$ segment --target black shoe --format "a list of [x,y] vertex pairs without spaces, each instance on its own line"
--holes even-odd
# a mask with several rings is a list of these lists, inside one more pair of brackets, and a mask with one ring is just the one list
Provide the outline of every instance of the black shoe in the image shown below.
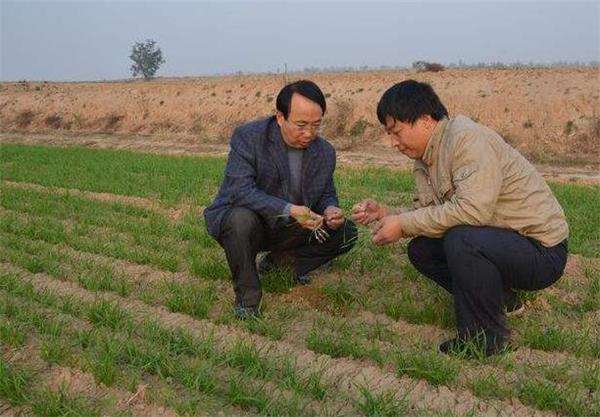
[[257,306],[249,307],[238,306],[240,305],[234,307],[234,313],[237,318],[242,320],[250,318],[255,318],[260,316],[260,312],[258,307]]
[[318,268],[324,271],[331,271],[333,267],[333,265],[332,261],[328,261]]
[[507,317],[515,317],[521,315],[525,310],[525,305],[516,292],[512,290],[504,291],[504,310]]
[[302,285],[306,285],[310,284],[311,280],[309,276],[307,275],[300,275],[296,277],[296,282]]
[[451,355],[464,356],[468,358],[475,358],[488,357],[502,352],[506,350],[508,346],[506,338],[498,336],[486,336],[486,332],[472,338],[467,339],[457,338],[450,339],[445,341],[439,345],[440,352]]
[[457,338],[453,338],[447,340],[443,342],[439,345],[439,352],[447,354],[455,354],[465,349],[465,342]]

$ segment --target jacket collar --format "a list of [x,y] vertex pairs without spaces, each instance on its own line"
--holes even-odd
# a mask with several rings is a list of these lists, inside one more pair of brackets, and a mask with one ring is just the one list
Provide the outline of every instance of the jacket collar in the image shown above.
[[431,166],[437,157],[439,146],[443,137],[449,118],[443,117],[437,124],[429,140],[422,158],[421,157],[421,161],[427,166]]
[[285,144],[281,135],[280,127],[277,123],[276,119],[273,115],[270,119],[268,123],[267,137],[269,142],[268,144],[268,148],[275,164],[284,180],[284,187],[286,187],[289,182],[289,166],[287,153]]

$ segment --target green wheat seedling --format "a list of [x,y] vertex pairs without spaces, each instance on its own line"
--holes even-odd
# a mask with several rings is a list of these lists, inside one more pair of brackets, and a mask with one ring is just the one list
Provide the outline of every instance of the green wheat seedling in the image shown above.
[[263,312],[262,316],[249,318],[242,323],[248,331],[265,336],[272,340],[281,340],[284,335],[284,326],[282,322],[278,321],[267,312],[264,312],[264,305],[263,308]]
[[228,352],[224,355],[224,361],[230,366],[240,368],[248,377],[257,377],[267,379],[272,376],[271,372],[273,372],[273,365],[269,363],[265,363],[265,355],[261,355],[257,348],[248,342],[239,339]]
[[459,372],[459,364],[457,360],[449,357],[441,356],[439,353],[431,351],[421,352],[406,352],[398,351],[396,354],[396,370],[399,375],[405,374],[415,378],[424,379],[435,386],[446,385],[456,380]]
[[347,236],[346,232],[346,228],[344,226],[342,242],[340,249],[348,249],[353,247],[359,251],[365,247],[369,244],[371,234],[369,229],[358,224],[357,231],[357,235],[352,237]]
[[[262,312],[261,316],[247,319],[240,323],[245,329],[253,333],[259,334],[273,340],[280,340],[285,336],[286,332],[290,325],[298,320],[302,315],[302,308],[292,304],[286,303],[275,303],[271,305],[263,299],[261,303]],[[285,288],[290,288],[294,285],[291,274],[288,273],[285,277]],[[225,324],[234,324],[240,322],[229,314],[227,320],[222,321]],[[269,280],[269,277],[264,278]]]
[[126,328],[131,328],[132,319],[129,313],[119,307],[117,303],[101,300],[89,306],[87,313],[87,319],[95,325],[107,327],[111,329],[118,330]]
[[202,279],[213,280],[230,280],[230,273],[225,256],[220,248],[206,248],[200,245],[194,244],[190,244],[187,249],[185,260],[187,264],[187,267],[191,274]]
[[23,329],[18,325],[14,323],[0,319],[0,342],[9,346],[16,347],[20,347],[24,345],[26,339],[26,335]]
[[596,363],[590,366],[586,369],[583,370],[582,383],[585,388],[591,391],[598,392],[600,391],[600,364]]
[[68,363],[72,355],[71,348],[70,344],[65,340],[57,336],[55,337],[48,337],[44,339],[40,347],[40,355],[43,359],[49,363],[53,363],[57,364],[64,363]]
[[277,395],[271,396],[268,394],[269,388],[266,383],[257,383],[249,377],[245,375],[241,375],[236,378],[232,378],[229,382],[226,396],[232,404],[240,407],[245,410],[255,410],[262,415],[271,416],[282,416],[299,417],[309,415],[305,410],[309,402],[293,393],[290,395]]
[[367,339],[359,336],[353,327],[345,320],[333,323],[322,318],[317,320],[313,325],[306,338],[307,347],[312,350],[319,353],[323,353],[335,358],[344,357],[351,357],[357,359],[369,358],[381,366],[385,361],[384,355],[376,341]]
[[203,392],[210,395],[215,394],[218,388],[217,383],[217,378],[218,368],[213,362],[205,360],[198,360],[185,367],[181,366],[177,366],[174,372],[175,377],[179,379],[184,386],[192,390]]
[[383,309],[386,315],[395,320],[404,320],[410,323],[421,324],[431,324],[440,326],[444,328],[452,328],[454,325],[454,314],[451,307],[449,297],[443,295],[443,297],[438,295],[437,291],[431,291],[426,293],[428,297],[424,300],[418,300],[414,292],[409,289],[405,289],[397,294],[397,296],[382,300],[383,302]]
[[30,393],[29,389],[32,377],[31,373],[24,369],[15,366],[0,356],[0,398],[7,400],[12,406],[24,406],[30,399]]
[[176,355],[182,355],[198,356],[206,358],[215,356],[215,350],[214,333],[207,334],[200,338],[192,336],[186,329],[166,329],[157,322],[151,319],[142,321],[144,322],[137,327],[137,331],[142,339],[152,340],[167,347],[168,351]]
[[228,389],[226,395],[231,404],[241,407],[243,409],[255,409],[261,412],[265,412],[270,405],[271,401],[265,394],[263,389],[256,389],[249,387],[244,378],[241,376],[237,378],[229,380]]
[[586,292],[584,301],[581,305],[581,311],[585,312],[594,311],[600,310],[600,271],[591,268],[587,265],[584,270],[585,276],[589,280],[589,284]]
[[513,393],[510,387],[511,385],[506,383],[506,381],[501,381],[496,374],[489,374],[482,377],[474,379],[470,382],[470,387],[474,394],[481,398],[496,398],[500,399],[505,398],[510,398]]
[[[548,381],[542,380],[529,380],[520,382],[517,388],[519,398],[526,403],[533,404],[538,408],[542,410],[556,410],[570,416],[579,417],[589,416],[591,410],[587,409],[583,395],[575,387],[568,384],[554,384]],[[595,412],[600,411],[597,406]]]
[[352,307],[356,303],[360,304],[363,296],[351,286],[347,279],[340,278],[335,281],[327,283],[323,286],[322,291],[335,306],[340,309]]
[[299,374],[296,370],[297,358],[293,357],[284,357],[282,363],[282,374],[281,379],[284,387],[301,394],[307,394],[317,400],[321,400],[325,399],[328,389],[327,385],[323,382],[323,376],[325,372],[325,365],[315,371]]
[[[114,277],[112,269],[97,265],[95,270],[86,269],[86,271],[76,272],[76,281],[84,288],[90,291],[110,291],[115,292],[121,296],[126,297],[132,292],[132,284],[125,279]],[[55,276],[55,275],[51,273],[49,274]]]
[[167,297],[164,305],[172,311],[184,313],[194,317],[202,319],[207,318],[209,310],[217,299],[216,287],[210,281],[205,285],[201,285],[194,283],[182,283],[170,282],[165,285]]
[[61,384],[58,390],[52,390],[48,388],[36,391],[30,405],[32,410],[36,415],[45,416],[65,416],[69,415],[76,416],[87,416],[92,417],[101,415],[99,401],[70,393],[66,387]]
[[292,289],[296,284],[292,266],[285,262],[280,265],[276,265],[268,271],[260,276],[261,286],[264,291],[272,293],[285,293]]
[[525,327],[525,331],[522,335],[522,342],[533,348],[547,351],[566,350],[569,346],[577,343],[575,338],[576,336],[570,332],[556,327],[550,327],[542,329],[532,325]]
[[372,243],[372,235],[371,228],[367,226],[357,225],[357,233],[356,237],[343,237],[343,242],[342,249],[352,248],[348,253],[336,260],[339,269],[344,270],[350,270],[359,273],[371,273],[386,270],[391,266],[396,249],[393,245],[377,246]]
[[368,387],[363,386],[358,388],[362,397],[360,399],[355,401],[355,407],[364,415],[370,417],[399,417],[407,414],[409,410],[409,404],[407,399],[408,393],[405,394],[403,398],[397,400],[395,391],[388,391],[376,394],[369,390]]

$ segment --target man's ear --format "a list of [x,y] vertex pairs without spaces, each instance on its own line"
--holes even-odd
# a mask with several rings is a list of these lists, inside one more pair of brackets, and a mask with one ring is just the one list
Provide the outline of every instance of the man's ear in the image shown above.
[[436,121],[429,115],[423,115],[416,120],[416,122],[419,122],[421,126],[427,129],[430,129],[435,125]]
[[284,114],[280,111],[277,111],[276,114],[276,119],[279,126],[282,127],[282,125],[285,120]]
[[428,115],[426,115],[427,121],[427,126],[430,128],[434,127],[437,123],[437,122],[432,116]]

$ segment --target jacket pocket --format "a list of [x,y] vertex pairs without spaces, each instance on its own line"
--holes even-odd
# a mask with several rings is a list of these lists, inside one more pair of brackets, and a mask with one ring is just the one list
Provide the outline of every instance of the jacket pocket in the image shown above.
[[448,176],[444,175],[439,178],[439,187],[438,193],[439,199],[443,202],[450,200],[454,193],[454,187],[451,180]]
[[429,178],[426,173],[421,170],[415,170],[415,180],[417,192],[416,193],[418,200],[413,202],[416,208],[421,207],[426,207],[432,205],[434,202],[434,191]]

